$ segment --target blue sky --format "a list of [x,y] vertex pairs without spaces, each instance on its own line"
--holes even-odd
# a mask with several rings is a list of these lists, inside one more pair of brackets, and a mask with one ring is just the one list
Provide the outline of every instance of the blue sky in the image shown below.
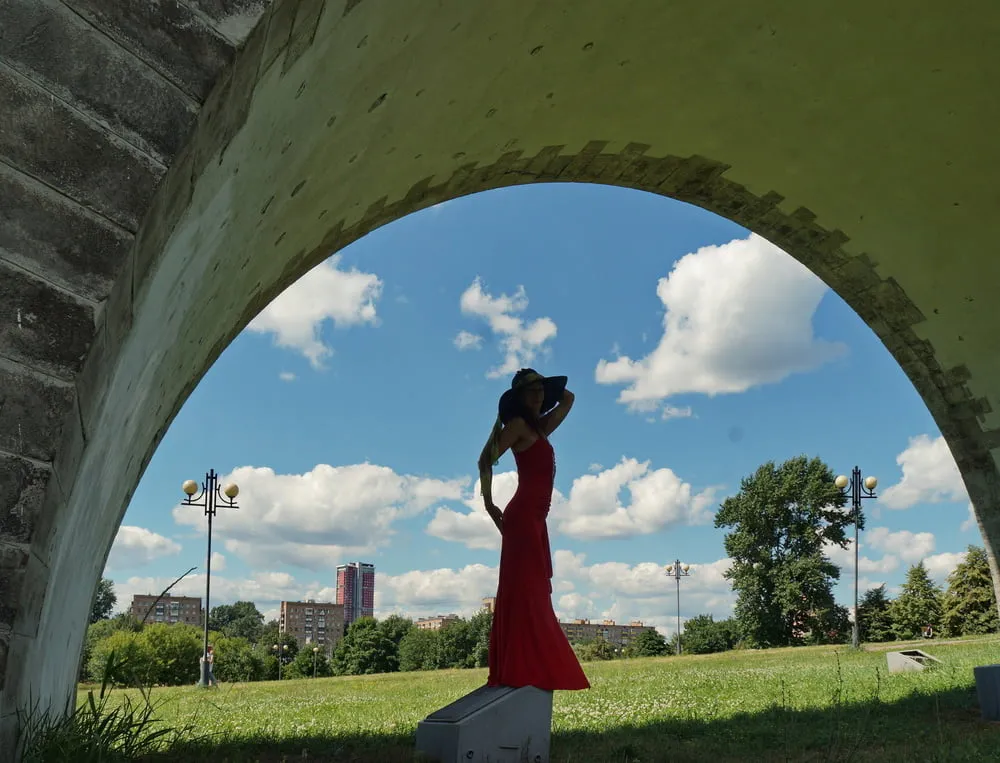
[[[871,331],[840,299],[792,258],[737,225],[695,207],[636,191],[589,185],[548,184],[493,191],[441,204],[375,231],[310,272],[264,310],[222,355],[178,414],[135,493],[107,562],[123,607],[134,593],[157,592],[192,565],[200,568],[175,589],[194,596],[204,593],[205,522],[201,510],[179,506],[180,484],[213,468],[241,484],[239,511],[222,510],[215,521],[212,606],[245,598],[273,617],[281,599],[332,598],[336,564],[358,560],[376,563],[376,614],[471,613],[495,587],[500,538],[477,501],[475,464],[512,371],[529,364],[545,374],[567,374],[578,403],[553,440],[557,456],[556,496],[550,518],[555,574],[553,602],[560,617],[638,619],[672,633],[675,591],[662,566],[676,558],[693,565],[682,586],[681,616],[732,611],[722,531],[712,528],[713,511],[760,463],[804,454],[819,456],[840,473],[856,465],[880,479],[879,499],[867,502],[868,530],[862,538],[862,585],[901,583],[908,565],[922,559],[941,582],[969,543],[981,543],[954,461],[911,383]],[[507,454],[495,469],[495,491],[501,507],[514,490],[513,460]],[[834,549],[830,558],[845,566],[838,598],[850,605],[853,553]]]

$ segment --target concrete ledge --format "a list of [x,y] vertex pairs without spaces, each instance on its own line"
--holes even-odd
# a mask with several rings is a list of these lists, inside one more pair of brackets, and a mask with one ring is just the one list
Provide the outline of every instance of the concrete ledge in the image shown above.
[[982,720],[995,722],[1000,721],[1000,664],[974,667],[974,675]]

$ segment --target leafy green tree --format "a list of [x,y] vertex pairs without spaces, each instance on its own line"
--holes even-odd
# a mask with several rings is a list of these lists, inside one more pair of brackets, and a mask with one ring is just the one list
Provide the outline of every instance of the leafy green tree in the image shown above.
[[414,628],[404,636],[400,642],[398,649],[398,666],[400,671],[431,670],[437,669],[439,662],[439,632],[434,630]]
[[84,641],[80,662],[79,681],[86,681],[90,679],[90,661],[95,645],[115,632],[122,631],[137,633],[141,631],[142,627],[130,613],[123,613],[111,618],[99,620],[89,625]]
[[[223,636],[216,639],[212,642],[214,650],[213,672],[217,681],[229,683],[259,681],[265,678],[265,661],[260,651],[254,649],[247,639],[240,637],[229,637]],[[276,659],[274,665],[276,674]]]
[[277,620],[270,620],[264,624],[256,643],[269,650],[273,644],[277,643],[280,636],[280,628]]
[[615,647],[607,641],[601,637],[586,640],[574,646],[574,648],[580,661],[607,661],[615,659],[617,655]]
[[715,621],[711,614],[701,614],[685,622],[681,642],[683,652],[690,654],[704,654],[722,652],[733,648],[736,641],[736,625],[730,620]]
[[253,602],[245,601],[238,601],[233,604],[222,605],[212,608],[209,620],[209,626],[211,630],[219,631],[226,636],[243,638],[252,643],[257,643],[263,634],[264,628],[264,616],[258,610]]
[[404,637],[415,627],[411,619],[393,614],[378,623],[379,630],[393,645],[393,650],[389,657],[389,670],[393,672],[399,670],[399,645]]
[[439,668],[467,668],[475,666],[475,652],[478,634],[470,628],[470,623],[462,618],[448,623],[439,630]]
[[810,645],[833,644],[845,643],[850,640],[852,628],[847,608],[841,605],[833,603],[830,607],[813,610],[809,614],[809,631],[802,636],[802,643]]
[[891,601],[887,596],[884,584],[865,592],[858,606],[860,635],[862,641],[872,643],[883,642],[895,640],[896,635],[893,629],[892,616],[890,610]]
[[947,578],[948,587],[943,599],[942,627],[945,634],[951,636],[995,633],[1000,627],[997,611],[997,607],[987,555],[983,547],[969,545],[964,559]]
[[649,657],[666,655],[668,651],[667,641],[661,633],[654,628],[650,628],[641,632],[629,643],[624,652],[627,657]]
[[147,646],[152,661],[150,667],[149,676],[152,683],[167,686],[192,684],[198,681],[200,670],[200,660],[203,650],[203,632],[197,627],[181,623],[172,624],[156,623],[144,628],[140,636]]
[[315,668],[315,677],[326,677],[332,675],[332,667],[329,660],[322,649],[314,653],[312,645],[307,645],[299,651],[295,658],[286,668],[283,677],[294,678],[313,678]]
[[155,669],[155,659],[148,643],[139,632],[119,630],[100,640],[93,647],[88,664],[88,675],[91,681],[99,683],[106,679],[112,686],[149,686],[153,681]]
[[396,648],[392,641],[381,632],[375,619],[371,617],[363,617],[351,623],[344,637],[338,642],[333,655],[333,671],[335,675],[350,675],[384,673],[390,671],[393,655]]
[[117,598],[114,588],[114,584],[112,580],[102,577],[99,582],[94,595],[89,621],[92,624],[102,620],[110,618],[113,610],[117,602]]
[[488,667],[490,634],[494,615],[489,610],[484,608],[473,615],[469,622],[469,628],[474,640],[470,662],[470,667]]
[[[846,548],[849,542],[846,530],[854,524],[853,512],[843,510],[846,498],[834,484],[834,474],[821,459],[799,456],[786,461],[779,466],[770,461],[759,467],[754,474],[742,480],[740,492],[724,501],[715,517],[716,528],[733,528],[725,535],[724,546],[733,563],[725,574],[737,593],[735,617],[742,638],[749,646],[764,647],[783,646],[801,643],[806,634],[829,627],[830,613],[835,611],[833,584],[839,577],[839,569],[824,555],[824,542]],[[865,518],[861,515],[857,524],[863,529]]]
[[930,625],[936,630],[940,629],[942,609],[941,605],[942,595],[940,587],[932,581],[922,560],[919,564],[911,566],[899,595],[891,604],[890,611],[893,623],[893,630],[900,639],[910,639],[920,637],[925,626]]

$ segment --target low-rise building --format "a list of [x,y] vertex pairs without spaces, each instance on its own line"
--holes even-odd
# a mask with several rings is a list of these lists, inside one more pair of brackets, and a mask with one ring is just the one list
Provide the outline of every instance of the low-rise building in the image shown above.
[[145,619],[145,623],[164,623],[169,624],[184,623],[196,626],[204,626],[202,600],[198,597],[174,596],[164,596],[160,597],[156,594],[133,595],[130,611],[131,615],[140,622]]
[[445,615],[438,615],[431,617],[417,619],[415,622],[416,628],[427,630],[439,630],[446,625],[452,622],[456,622],[460,619],[458,615],[453,613]]
[[614,620],[605,620],[593,623],[588,619],[576,619],[570,622],[560,622],[561,628],[571,642],[582,642],[600,638],[618,648],[624,648],[643,631],[654,630],[653,626],[646,626],[640,621],[632,621],[627,624],[616,624]]

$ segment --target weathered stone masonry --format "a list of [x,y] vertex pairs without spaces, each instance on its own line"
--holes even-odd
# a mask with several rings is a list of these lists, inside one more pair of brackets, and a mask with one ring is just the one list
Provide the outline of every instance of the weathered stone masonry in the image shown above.
[[[100,3],[95,0],[10,0],[0,8],[0,691],[0,733],[10,730],[10,717],[29,688],[28,664],[55,581],[51,572],[66,547],[58,532],[79,482],[90,442],[99,441],[108,409],[123,402],[108,398],[125,344],[148,299],[167,244],[188,212],[201,176],[226,162],[229,147],[248,120],[260,80],[279,71],[300,94],[306,83],[290,76],[314,45],[321,25],[346,24],[379,10],[374,0],[280,0],[269,7],[259,0],[203,0],[199,2]],[[155,409],[135,412],[145,434],[101,480],[109,489],[118,519],[165,429],[201,376],[243,326],[285,287],[335,251],[393,219],[458,196],[517,184],[554,181],[598,182],[640,189],[696,204],[758,232],[801,261],[841,295],[876,332],[926,402],[961,468],[991,552],[1000,541],[1000,478],[991,451],[1000,447],[1000,430],[989,427],[990,401],[971,392],[968,366],[941,364],[940,354],[918,331],[927,317],[893,277],[880,276],[876,256],[855,251],[846,232],[824,228],[810,209],[790,207],[778,192],[756,194],[731,178],[730,166],[706,157],[660,155],[647,143],[622,144],[599,132],[587,144],[554,144],[526,153],[513,147],[531,144],[530,135],[506,134],[478,161],[467,161],[465,144],[403,194],[358,196],[352,209],[323,210],[324,235],[317,245],[278,255],[284,232],[262,249],[241,253],[240,271],[254,264],[254,257],[280,257],[277,273],[232,296],[231,313],[221,330],[206,331],[196,356],[167,381]],[[390,88],[365,103],[369,114],[391,106],[396,94]],[[259,210],[259,221],[272,222],[281,214],[273,195]],[[102,513],[105,554],[117,525]],[[66,682],[56,670],[42,690],[54,692]],[[304,177],[291,189],[274,188],[274,195],[295,196],[307,181]],[[232,30],[248,30],[256,13],[264,13],[245,40]],[[78,650],[79,632],[65,642]],[[1000,583],[993,553],[994,582]]]

